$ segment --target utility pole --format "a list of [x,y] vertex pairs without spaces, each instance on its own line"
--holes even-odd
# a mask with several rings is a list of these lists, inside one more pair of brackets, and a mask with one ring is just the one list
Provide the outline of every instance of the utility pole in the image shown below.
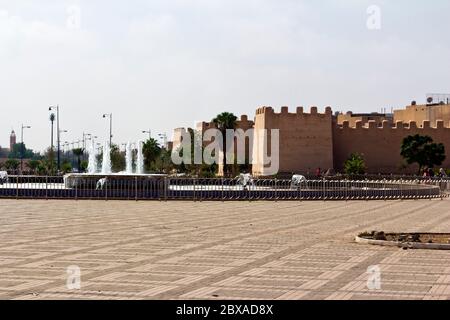
[[21,162],[21,176],[23,173],[23,165],[24,151],[25,151],[23,135],[24,129],[29,129],[32,127],[30,126],[24,126],[22,123],[21,130]]
[[60,120],[59,105],[55,106],[51,106],[49,107],[49,111],[56,109],[57,115],[57,161],[58,173],[61,169],[61,165],[60,148]]
[[141,132],[144,134],[149,134],[149,141],[151,138],[151,130],[149,129],[148,131],[144,130]]

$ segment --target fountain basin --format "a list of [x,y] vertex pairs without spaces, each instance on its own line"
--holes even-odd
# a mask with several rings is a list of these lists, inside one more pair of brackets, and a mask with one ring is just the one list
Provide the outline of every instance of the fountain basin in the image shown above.
[[167,175],[159,174],[136,174],[118,173],[108,174],[96,173],[92,174],[80,173],[82,174],[72,173],[64,176],[64,187],[70,189],[107,189],[111,190],[118,189],[122,190],[127,189],[135,189],[140,190],[145,189],[162,190],[166,189],[166,179]]

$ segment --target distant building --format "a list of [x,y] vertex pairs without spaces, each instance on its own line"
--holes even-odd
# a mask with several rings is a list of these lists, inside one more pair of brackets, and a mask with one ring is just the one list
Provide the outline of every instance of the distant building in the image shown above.
[[421,129],[424,121],[430,121],[431,123],[435,123],[439,120],[443,120],[446,126],[450,123],[450,105],[443,102],[438,104],[434,104],[418,105],[414,103],[402,110],[394,110],[394,122],[402,122],[407,123],[413,121],[417,123]]
[[9,154],[9,149],[5,148],[2,148],[0,145],[0,162],[2,162],[1,159],[7,158]]
[[337,117],[337,125],[343,125],[343,123],[347,121],[351,127],[355,127],[358,121],[362,122],[363,126],[367,126],[370,121],[374,121],[378,127],[382,127],[383,121],[388,121],[388,123],[393,123],[393,114],[368,113],[370,114],[355,114],[351,112],[347,112],[346,114],[340,113]]
[[14,130],[13,129],[10,135],[10,150],[12,151],[17,142],[16,141],[16,135]]

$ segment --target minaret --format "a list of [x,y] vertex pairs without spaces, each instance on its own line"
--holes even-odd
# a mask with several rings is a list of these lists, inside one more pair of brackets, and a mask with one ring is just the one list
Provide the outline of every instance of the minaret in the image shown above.
[[16,135],[14,130],[12,130],[10,137],[10,150],[12,151],[14,147],[15,144],[16,146]]

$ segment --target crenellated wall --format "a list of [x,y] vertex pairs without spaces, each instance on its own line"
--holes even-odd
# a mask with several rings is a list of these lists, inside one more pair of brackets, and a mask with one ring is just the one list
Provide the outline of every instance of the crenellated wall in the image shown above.
[[[266,129],[270,132],[271,129],[279,129],[280,139],[279,145],[280,173],[306,172],[313,172],[318,167],[326,169],[333,167],[332,112],[330,107],[326,108],[325,113],[319,113],[317,107],[311,107],[310,113],[305,113],[303,107],[298,107],[295,113],[290,113],[288,107],[282,107],[280,113],[276,113],[273,108],[268,107],[257,108],[255,119],[255,129]],[[263,165],[260,163],[253,166],[253,174],[258,175],[265,175],[265,170]],[[255,145],[254,156],[263,152]],[[271,150],[271,146],[268,142],[269,150]],[[270,134],[268,139],[270,142]]]
[[[270,130],[279,129],[279,173],[313,174],[318,167],[325,171],[331,167],[342,173],[344,162],[355,152],[363,154],[369,173],[417,173],[417,166],[407,166],[405,161],[400,154],[401,145],[404,138],[408,136],[417,134],[430,136],[435,143],[444,143],[447,157],[442,167],[450,168],[450,121],[439,120],[435,121],[406,122],[398,121],[394,124],[386,120],[381,123],[373,120],[369,121],[357,121],[351,125],[348,120],[339,125],[330,107],[325,108],[324,114],[319,112],[317,107],[311,107],[308,114],[303,107],[298,107],[295,112],[289,112],[289,107],[282,107],[280,112],[276,112],[272,107],[261,107],[256,110],[255,121],[248,120],[248,116],[244,115],[237,121],[237,128],[245,130],[254,128],[256,135],[260,128],[268,131],[267,142],[259,143],[256,138],[253,144],[253,160],[262,159],[265,152],[262,146],[267,144],[269,158],[272,150]],[[253,164],[252,171],[255,176],[271,175],[268,170],[269,165],[264,165],[260,162]],[[182,129],[176,129],[174,132],[173,147],[180,146]],[[197,125],[197,129],[203,131],[215,126],[214,124],[204,122]],[[421,106],[417,106],[417,112],[414,108],[415,116],[429,116],[421,114]],[[250,148],[246,140],[246,160],[249,155]],[[436,116],[442,116],[447,119],[447,115],[436,112]],[[219,172],[222,172],[222,164],[219,164]],[[405,112],[402,116],[408,117]]]
[[436,104],[432,105],[414,105],[408,106],[404,109],[394,111],[394,122],[400,121],[407,122],[412,121],[416,121],[419,126],[425,121],[431,121],[431,123],[435,123],[438,120],[443,120],[447,125],[450,120],[450,104]]
[[[305,113],[302,107],[297,108],[297,113],[289,113],[288,107],[283,107],[280,113],[276,113],[272,107],[257,108],[255,120],[255,129],[279,129],[280,137],[280,173],[314,173],[315,169],[320,167],[323,171],[333,167],[337,171],[342,172],[344,162],[355,152],[363,154],[368,168],[368,173],[417,173],[417,166],[407,166],[400,154],[401,145],[404,138],[408,136],[417,134],[430,136],[437,143],[443,143],[446,149],[447,157],[443,167],[450,168],[450,124],[440,120],[434,122],[424,121],[419,124],[413,121],[406,123],[399,121],[393,124],[389,121],[383,121],[381,126],[375,121],[370,121],[366,124],[362,121],[357,121],[352,127],[347,120],[340,126],[333,117],[331,108],[327,107],[324,113],[318,113],[317,107],[312,107],[310,113]],[[258,164],[253,166],[253,174],[258,175],[264,175],[264,166]],[[264,150],[258,150],[255,145],[256,152],[260,153]],[[268,142],[269,150],[271,150],[271,146]]]
[[413,166],[404,167],[405,162],[400,153],[401,145],[404,138],[408,136],[417,134],[430,136],[437,143],[444,143],[446,148],[447,158],[442,167],[450,168],[450,128],[444,126],[444,121],[436,121],[433,125],[428,120],[419,125],[413,121],[406,123],[399,121],[391,126],[387,121],[383,122],[382,127],[378,127],[374,121],[370,121],[368,127],[363,126],[362,122],[357,122],[355,127],[350,127],[348,122],[344,122],[342,126],[334,125],[333,130],[334,162],[334,168],[341,172],[343,168],[343,164],[351,154],[357,152],[363,154],[368,168],[369,173],[417,173],[417,167]]

